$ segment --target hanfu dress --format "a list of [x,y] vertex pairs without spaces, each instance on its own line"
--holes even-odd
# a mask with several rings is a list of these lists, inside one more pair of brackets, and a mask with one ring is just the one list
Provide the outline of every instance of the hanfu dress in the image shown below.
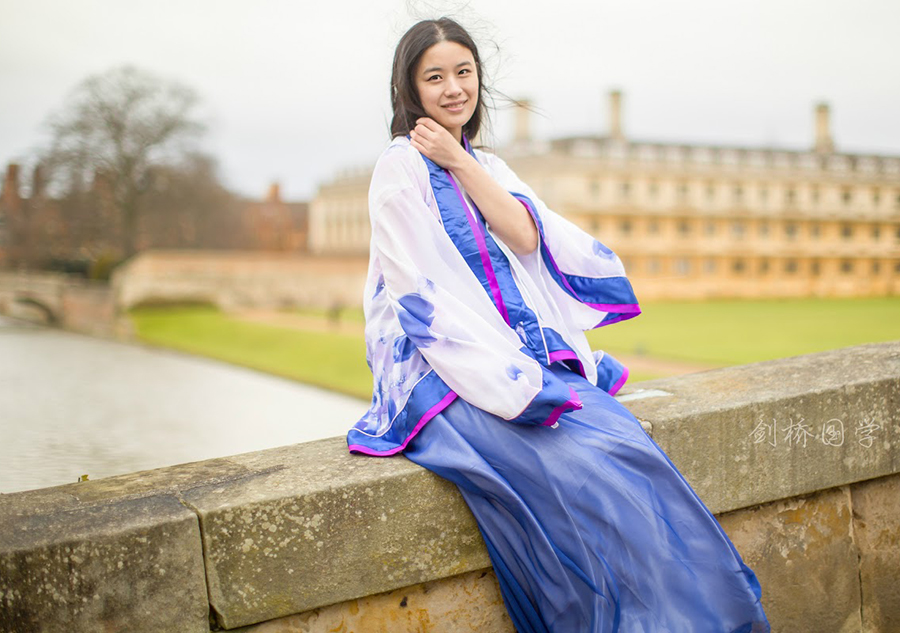
[[456,484],[479,525],[510,616],[518,633],[757,633],[770,631],[761,603],[761,587],[719,524],[667,456],[613,395],[627,379],[627,369],[607,353],[591,351],[583,332],[639,315],[640,309],[620,260],[610,249],[550,209],[495,155],[465,146],[491,176],[523,204],[539,229],[539,247],[531,255],[516,255],[492,231],[455,176],[420,154],[405,137],[396,137],[376,163],[369,192],[372,237],[365,297],[367,359],[375,380],[371,407],[347,434],[350,452],[380,456],[400,454]]

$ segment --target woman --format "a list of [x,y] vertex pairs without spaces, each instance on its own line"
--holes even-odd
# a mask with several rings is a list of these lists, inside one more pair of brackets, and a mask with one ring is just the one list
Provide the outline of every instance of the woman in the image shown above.
[[499,158],[469,146],[485,118],[483,72],[475,43],[457,22],[445,18],[417,23],[403,36],[395,53],[392,77],[393,139],[376,164],[368,196],[373,232],[365,298],[367,358],[375,380],[372,407],[347,435],[350,452],[383,456],[403,452],[410,459],[455,483],[478,521],[511,619],[519,632],[758,632],[770,630],[760,602],[760,585],[717,522],[672,463],[629,412],[611,397],[627,379],[627,370],[606,353],[590,351],[583,331],[639,315],[640,310],[617,255],[550,209]]

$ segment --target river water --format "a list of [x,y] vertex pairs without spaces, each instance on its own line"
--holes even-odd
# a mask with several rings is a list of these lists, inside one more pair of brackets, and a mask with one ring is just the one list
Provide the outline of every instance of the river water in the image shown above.
[[169,351],[99,339],[33,325],[0,317],[0,494],[74,482],[84,473],[91,479],[343,435],[368,407],[366,402],[231,365]]

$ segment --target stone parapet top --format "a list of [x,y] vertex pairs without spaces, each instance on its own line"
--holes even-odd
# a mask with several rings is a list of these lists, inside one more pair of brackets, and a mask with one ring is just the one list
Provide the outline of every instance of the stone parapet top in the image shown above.
[[[15,623],[56,617],[65,624],[43,630],[96,631],[113,622],[121,630],[167,630],[138,627],[150,609],[184,618],[179,630],[204,630],[206,604],[222,627],[233,628],[340,602],[488,567],[489,561],[474,520],[453,485],[401,457],[379,458],[348,454],[344,437],[331,439],[0,497],[0,630],[16,630]],[[900,342],[869,345],[637,384],[622,390],[620,400],[631,409],[713,512],[719,513],[900,472]]]

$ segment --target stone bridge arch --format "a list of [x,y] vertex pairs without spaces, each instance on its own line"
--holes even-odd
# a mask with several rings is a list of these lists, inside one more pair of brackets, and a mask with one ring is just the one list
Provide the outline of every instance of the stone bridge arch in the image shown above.
[[44,316],[45,320],[48,325],[60,325],[62,321],[59,312],[50,306],[42,297],[38,297],[27,294],[16,294],[13,298],[13,302],[21,305],[25,305],[34,307],[41,311]]

